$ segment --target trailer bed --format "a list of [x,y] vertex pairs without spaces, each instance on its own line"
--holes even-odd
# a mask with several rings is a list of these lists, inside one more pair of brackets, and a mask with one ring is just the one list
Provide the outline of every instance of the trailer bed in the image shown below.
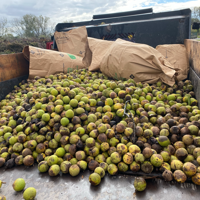
[[180,184],[174,181],[173,183],[166,182],[160,179],[151,179],[147,180],[147,187],[145,191],[135,193],[135,189],[133,185],[135,177],[130,175],[125,175],[119,174],[115,176],[111,176],[107,174],[105,176],[102,180],[101,184],[95,187],[90,185],[89,180],[89,176],[91,172],[87,170],[81,173],[76,177],[72,177],[68,174],[60,176],[55,177],[51,177],[46,173],[39,173],[36,164],[35,166],[28,168],[24,166],[19,166],[9,170],[0,169],[0,179],[7,182],[0,190],[0,194],[5,195],[8,200],[21,200],[24,192],[15,192],[12,187],[13,182],[18,178],[23,178],[26,182],[26,187],[33,187],[36,189],[37,193],[35,200],[104,200],[117,200],[121,199],[126,200],[130,200],[134,199],[141,200],[167,200],[171,199],[182,200],[194,200],[199,199],[200,193],[200,186],[196,186],[192,183],[188,183]]

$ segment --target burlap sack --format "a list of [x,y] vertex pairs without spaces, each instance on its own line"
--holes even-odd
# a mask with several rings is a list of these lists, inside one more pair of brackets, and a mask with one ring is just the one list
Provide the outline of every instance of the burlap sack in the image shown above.
[[176,71],[177,76],[177,80],[180,81],[186,79],[188,74],[189,68],[189,63],[187,55],[186,48],[184,45],[180,44],[171,44],[169,45],[158,45],[156,48],[166,59],[172,65]]
[[174,78],[175,72],[172,65],[166,60],[162,54],[152,47],[148,46],[148,45],[129,42],[121,39],[117,39],[109,48],[102,60],[100,66],[100,70],[109,77],[114,77],[112,78],[118,79],[127,78],[125,79],[133,78],[136,82],[140,82],[155,83],[160,80],[169,85],[172,86],[175,82]]
[[83,57],[83,62],[87,68],[90,65],[91,61],[91,57],[92,57],[90,49],[88,47],[87,30],[85,26],[81,26],[83,27],[76,28],[66,32],[57,32],[57,30],[54,34],[54,37],[59,51],[68,53],[82,57]]
[[23,53],[26,59],[29,60],[29,77],[30,79],[35,77],[36,76],[44,77],[50,75],[63,72],[63,73],[67,73],[72,71],[75,69],[80,69],[85,68],[84,64],[82,62],[82,58],[68,53],[59,52],[50,50],[43,49],[30,46],[27,46],[23,49]]
[[100,64],[102,60],[102,59],[106,54],[106,53],[111,45],[113,44],[113,41],[109,41],[98,39],[88,37],[88,39],[89,47],[92,53],[92,58],[91,63],[89,67],[89,71],[96,71],[100,70]]

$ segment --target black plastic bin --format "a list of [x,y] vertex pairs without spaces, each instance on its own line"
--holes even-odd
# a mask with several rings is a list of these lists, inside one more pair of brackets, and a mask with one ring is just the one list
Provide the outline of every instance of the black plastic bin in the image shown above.
[[[191,19],[191,9],[186,9],[168,12],[154,13],[152,8],[149,9],[146,9],[126,12],[109,14],[99,15],[94,15],[93,20],[89,21],[70,23],[60,23],[56,25],[55,30],[59,32],[66,31],[82,26],[86,26],[89,37],[108,40],[114,40],[118,38],[125,39],[132,35],[134,39],[132,40],[138,43],[142,43],[147,44],[153,47],[162,44],[184,44],[184,39],[190,39]],[[56,43],[54,39],[54,48],[58,48],[57,47]]]

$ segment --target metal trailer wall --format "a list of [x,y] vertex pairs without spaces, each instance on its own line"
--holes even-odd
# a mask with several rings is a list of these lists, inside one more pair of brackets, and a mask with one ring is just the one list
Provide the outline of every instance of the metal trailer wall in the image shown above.
[[[93,20],[89,21],[66,23],[58,23],[55,28],[55,31],[61,32],[65,32],[78,27],[82,26],[86,26],[89,37],[93,37],[99,39],[111,40],[115,40],[118,38],[127,39],[129,35],[133,35],[134,39],[132,40],[138,43],[148,44],[153,47],[162,44],[184,44],[184,39],[190,39],[191,15],[191,9],[186,9],[180,10],[167,12],[153,13],[153,9],[146,9],[142,10],[120,13],[109,14],[99,15],[94,15]],[[54,48],[58,48],[57,47],[56,43],[54,39]]]

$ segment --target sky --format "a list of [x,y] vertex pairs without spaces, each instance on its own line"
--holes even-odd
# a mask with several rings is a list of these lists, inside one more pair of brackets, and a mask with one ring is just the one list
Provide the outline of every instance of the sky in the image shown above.
[[33,14],[37,16],[41,15],[45,16],[50,17],[52,23],[56,24],[68,20],[68,21],[73,20],[74,22],[92,20],[92,16],[95,14],[99,14],[119,12],[129,11],[134,10],[152,7],[154,12],[159,12],[177,10],[187,8],[191,8],[196,6],[200,7],[200,0],[136,0],[108,0],[110,1],[102,0],[1,0],[0,7],[0,18],[7,18],[9,22],[14,18],[19,18],[26,14]]

